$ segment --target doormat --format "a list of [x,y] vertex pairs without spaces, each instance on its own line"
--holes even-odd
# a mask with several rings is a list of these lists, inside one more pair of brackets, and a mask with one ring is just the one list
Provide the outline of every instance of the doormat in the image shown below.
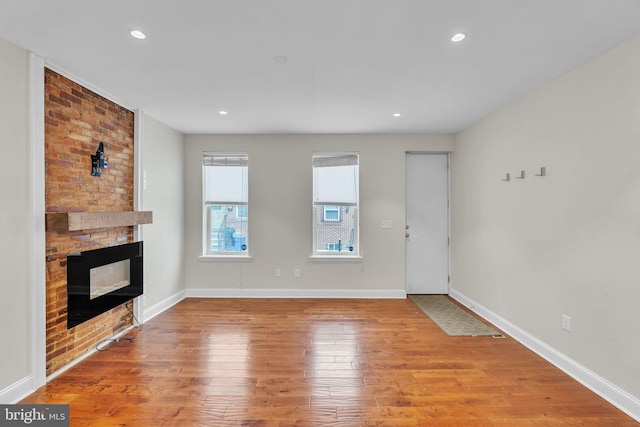
[[485,324],[443,295],[409,295],[410,299],[449,336],[487,336],[502,337],[502,334],[495,329]]

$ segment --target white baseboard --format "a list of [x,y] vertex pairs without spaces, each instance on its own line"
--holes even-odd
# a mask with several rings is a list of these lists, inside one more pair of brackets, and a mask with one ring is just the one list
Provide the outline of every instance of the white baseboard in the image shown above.
[[449,295],[456,300],[537,354],[563,371],[610,403],[636,420],[640,422],[640,400],[633,396],[561,353],[552,347],[506,320],[500,316],[454,289],[450,289]]
[[398,298],[406,298],[406,292],[404,289],[400,290],[386,290],[368,289],[364,290],[354,289],[258,289],[254,288],[250,289],[228,288],[201,288],[199,289],[186,289],[186,297],[189,298],[365,298],[369,299]]
[[32,376],[27,376],[13,384],[0,391],[0,404],[14,404],[26,397],[34,391],[33,379]]
[[143,309],[143,319],[139,319],[142,324],[149,320],[173,306],[183,300],[186,296],[185,290],[182,290],[155,304],[152,306]]

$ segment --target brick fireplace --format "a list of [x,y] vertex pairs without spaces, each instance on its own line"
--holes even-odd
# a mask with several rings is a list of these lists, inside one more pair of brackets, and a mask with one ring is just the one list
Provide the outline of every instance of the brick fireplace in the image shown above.
[[[134,196],[134,113],[49,69],[45,69],[45,204],[47,213],[118,211],[132,211]],[[67,254],[129,243],[133,242],[133,226],[119,226],[78,231],[46,231],[46,374],[50,375],[94,347],[96,343],[126,328],[132,321],[129,312],[122,304],[67,330]],[[102,141],[109,168],[103,170],[101,176],[92,176],[92,159]]]

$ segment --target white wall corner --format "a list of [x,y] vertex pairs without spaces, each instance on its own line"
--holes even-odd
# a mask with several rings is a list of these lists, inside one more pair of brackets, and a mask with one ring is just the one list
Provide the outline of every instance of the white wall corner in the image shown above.
[[150,307],[144,309],[143,313],[142,318],[139,318],[140,322],[144,323],[150,320],[154,317],[175,305],[185,299],[186,295],[185,289],[178,292],[168,297],[156,304]]
[[[138,211],[143,210],[143,199],[141,181],[142,181],[143,159],[144,148],[143,141],[144,114],[141,110],[137,109],[132,111],[134,112],[134,177],[133,181],[134,187],[134,210]],[[144,316],[144,308],[142,303],[143,297],[134,298],[133,305],[133,314],[138,319]],[[133,226],[134,234],[134,242],[143,241],[144,237],[143,235],[144,225]]]
[[481,317],[488,321],[514,339],[555,366],[598,395],[640,423],[640,400],[581,365],[557,350],[488,309],[455,289],[450,289],[450,296]]
[[45,63],[43,58],[31,52],[29,59],[30,74],[29,89],[29,134],[31,181],[31,210],[33,233],[32,237],[31,254],[32,275],[30,279],[31,303],[31,374],[32,390],[35,390],[46,383],[46,268],[45,255],[46,251],[45,236],[45,128],[44,122],[45,114],[45,90],[44,85]]

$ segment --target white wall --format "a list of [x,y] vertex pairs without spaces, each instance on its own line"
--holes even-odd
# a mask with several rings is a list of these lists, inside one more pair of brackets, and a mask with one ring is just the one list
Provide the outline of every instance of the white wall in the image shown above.
[[[187,295],[190,289],[222,289],[236,296],[249,289],[249,293],[262,290],[265,295],[295,295],[296,291],[308,295],[334,295],[349,291],[354,295],[403,295],[405,287],[404,245],[405,203],[405,155],[406,151],[443,152],[452,150],[452,136],[395,135],[192,135],[186,137],[186,232],[185,265]],[[313,151],[357,151],[360,155],[360,245],[363,258],[360,262],[313,262],[309,260],[312,248],[312,155]],[[202,250],[201,159],[202,151],[243,151],[249,154],[249,180],[250,252],[253,258],[250,262],[225,261],[212,262],[198,260]],[[392,219],[393,229],[380,229],[380,219]],[[293,270],[301,269],[301,277],[295,279]],[[275,277],[276,268],[282,269],[282,277]]]
[[0,39],[0,148],[4,154],[0,173],[0,226],[3,242],[0,246],[0,323],[2,330],[3,349],[0,353],[0,391],[31,375],[30,332],[32,298],[29,281],[33,280],[31,257],[29,252],[33,238],[31,227],[33,215],[30,202],[31,194],[31,171],[29,155],[28,118],[28,95],[29,57],[27,51]]
[[184,138],[182,134],[150,117],[145,115],[142,124],[143,153],[141,167],[146,177],[146,188],[142,188],[142,209],[153,211],[153,224],[144,226],[143,234],[145,258],[144,265],[144,304],[147,309],[156,306],[184,289],[184,151]]
[[[0,245],[0,269],[2,276],[0,283],[0,324],[5,325],[3,336],[10,345],[0,353],[0,402],[8,403],[27,392],[32,383],[28,380],[36,373],[31,372],[31,315],[35,296],[31,294],[30,285],[34,280],[34,261],[31,256],[34,239],[33,231],[32,180],[34,172],[31,168],[29,137],[29,52],[0,39],[0,143],[5,161],[0,169],[0,228],[5,244]],[[142,167],[147,176],[147,189],[142,191],[142,209],[154,211],[154,225],[144,226],[143,235],[145,242],[145,304],[159,311],[167,305],[166,300],[184,291],[184,142],[183,135],[148,116],[143,116],[142,127],[143,144],[147,150],[143,152]]]
[[[610,52],[530,94],[457,135],[452,162],[452,287],[630,394],[640,398],[640,318],[637,307],[640,300],[640,37],[636,37]],[[513,177],[526,169],[527,179],[501,182],[507,171]],[[561,314],[571,316],[571,333],[561,330]],[[547,168],[548,177],[533,177],[542,165]]]

